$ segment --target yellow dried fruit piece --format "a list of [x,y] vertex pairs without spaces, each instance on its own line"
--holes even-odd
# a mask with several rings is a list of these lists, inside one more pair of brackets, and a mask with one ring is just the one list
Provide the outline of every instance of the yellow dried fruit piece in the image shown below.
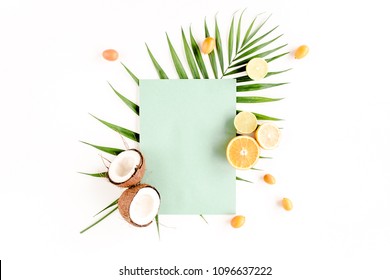
[[257,127],[257,120],[256,116],[252,113],[250,112],[242,111],[237,114],[234,120],[234,125],[238,132],[238,133],[243,134],[248,134],[254,132]]
[[287,211],[288,211],[292,210],[293,206],[292,202],[291,200],[287,198],[283,198],[282,201],[282,207]]
[[254,138],[247,136],[237,136],[232,139],[229,143],[226,150],[226,154],[228,162],[235,168],[244,170],[245,169],[249,169],[253,167],[257,162],[259,158],[260,154],[260,148]]
[[268,71],[268,64],[265,59],[261,58],[253,58],[247,63],[246,68],[247,75],[253,80],[259,80],[263,78],[267,75]]
[[276,183],[276,181],[273,175],[269,174],[265,174],[263,178],[264,180],[267,184],[271,184],[272,185]]
[[102,54],[103,58],[109,61],[115,61],[118,57],[119,56],[117,51],[113,49],[106,49],[108,50],[104,50]]
[[309,47],[306,45],[302,45],[300,46],[295,50],[295,54],[294,55],[295,59],[301,59],[305,57],[308,53],[309,51]]
[[280,138],[280,131],[278,127],[272,123],[270,122],[265,122],[258,127],[255,133],[255,138],[262,149],[269,150],[276,148],[279,144]]
[[230,222],[232,227],[235,228],[239,228],[243,226],[245,222],[245,216],[240,215],[236,215],[238,216],[233,217]]
[[202,43],[201,48],[201,52],[205,54],[209,54],[210,53],[214,50],[216,43],[215,44],[215,39],[211,37],[207,37]]

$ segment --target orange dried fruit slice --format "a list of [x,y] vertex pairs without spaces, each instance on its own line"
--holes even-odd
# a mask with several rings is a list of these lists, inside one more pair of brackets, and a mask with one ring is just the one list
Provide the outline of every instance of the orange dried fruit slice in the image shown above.
[[239,228],[243,226],[245,222],[245,216],[239,215],[236,216],[232,218],[230,223],[233,228]]
[[104,50],[102,54],[103,58],[109,61],[113,61],[117,60],[119,55],[117,51],[113,49],[106,49],[108,50]]
[[308,53],[309,51],[309,47],[306,45],[302,45],[298,47],[295,51],[294,55],[295,59],[301,59],[305,57]]
[[260,148],[255,139],[251,137],[247,136],[237,136],[230,141],[227,147],[226,152],[227,157],[228,161],[234,168],[239,169],[249,169],[253,167],[259,159],[260,153]]
[[278,146],[280,139],[280,131],[278,127],[272,123],[268,122],[261,124],[257,129],[255,133],[255,138],[262,149],[269,150],[276,148]]
[[238,133],[243,134],[248,134],[254,132],[257,127],[257,120],[256,116],[253,113],[249,112],[243,111],[238,113],[234,119],[234,125],[238,132]]

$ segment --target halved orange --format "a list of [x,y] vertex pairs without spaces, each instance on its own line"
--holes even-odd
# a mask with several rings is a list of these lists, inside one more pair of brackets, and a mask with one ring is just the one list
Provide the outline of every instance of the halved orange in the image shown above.
[[234,168],[239,169],[249,169],[255,165],[259,158],[260,154],[260,148],[255,139],[251,137],[247,136],[237,136],[230,141],[227,147],[226,153],[228,161]]

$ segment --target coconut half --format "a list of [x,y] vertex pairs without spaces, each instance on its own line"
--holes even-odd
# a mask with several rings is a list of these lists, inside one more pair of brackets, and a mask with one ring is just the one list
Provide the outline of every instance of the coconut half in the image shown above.
[[140,151],[134,149],[130,149],[122,152],[112,161],[108,169],[108,177],[111,182],[117,186],[126,188],[139,183],[144,175],[145,169],[145,165],[144,158]]
[[159,192],[153,187],[149,185],[145,184],[139,184],[128,189],[123,192],[118,201],[118,208],[120,213],[125,220],[134,226],[139,227],[144,227],[150,225],[153,221],[155,217],[158,213],[161,201]]

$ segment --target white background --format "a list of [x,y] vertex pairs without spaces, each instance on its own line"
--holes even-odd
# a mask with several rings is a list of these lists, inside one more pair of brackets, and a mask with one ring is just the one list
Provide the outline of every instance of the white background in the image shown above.
[[[390,177],[389,173],[390,143],[388,72],[389,58],[388,27],[390,23],[383,1],[264,1],[136,1],[112,0],[89,1],[1,0],[0,5],[0,72],[1,166],[2,182],[0,186],[0,255],[3,279],[125,279],[117,274],[121,267],[189,267],[211,269],[215,266],[272,266],[274,275],[268,279],[389,279],[390,223]],[[159,242],[154,224],[146,229],[136,229],[126,224],[117,213],[83,235],[78,232],[93,221],[92,215],[119,196],[120,191],[101,180],[80,175],[76,171],[95,172],[104,170],[97,151],[78,142],[82,140],[101,145],[121,147],[122,143],[118,136],[92,118],[88,113],[135,130],[139,128],[132,114],[113,93],[106,82],[110,82],[122,93],[134,100],[138,100],[136,87],[118,61],[109,63],[101,58],[101,52],[109,47],[117,49],[123,62],[142,78],[157,78],[143,45],[146,41],[169,75],[174,76],[164,32],[168,32],[180,55],[180,26],[186,28],[192,24],[196,38],[201,41],[203,33],[202,19],[207,16],[211,27],[214,14],[219,11],[221,33],[226,36],[232,12],[247,7],[245,22],[261,11],[273,14],[268,27],[280,25],[277,32],[284,34],[280,42],[290,43],[285,50],[292,51],[300,44],[309,44],[311,51],[305,59],[296,61],[290,56],[280,62],[282,67],[295,69],[276,79],[290,85],[268,90],[269,96],[286,97],[284,101],[259,106],[255,111],[283,118],[283,138],[279,149],[271,153],[272,160],[259,162],[258,167],[275,175],[278,184],[269,187],[259,180],[262,173],[241,174],[256,184],[237,184],[237,212],[246,216],[246,225],[239,230],[229,227],[230,216],[207,217],[208,225],[198,217],[161,217],[161,240]],[[284,212],[277,202],[286,195],[294,202],[294,211]],[[205,276],[198,279],[213,279]]]

